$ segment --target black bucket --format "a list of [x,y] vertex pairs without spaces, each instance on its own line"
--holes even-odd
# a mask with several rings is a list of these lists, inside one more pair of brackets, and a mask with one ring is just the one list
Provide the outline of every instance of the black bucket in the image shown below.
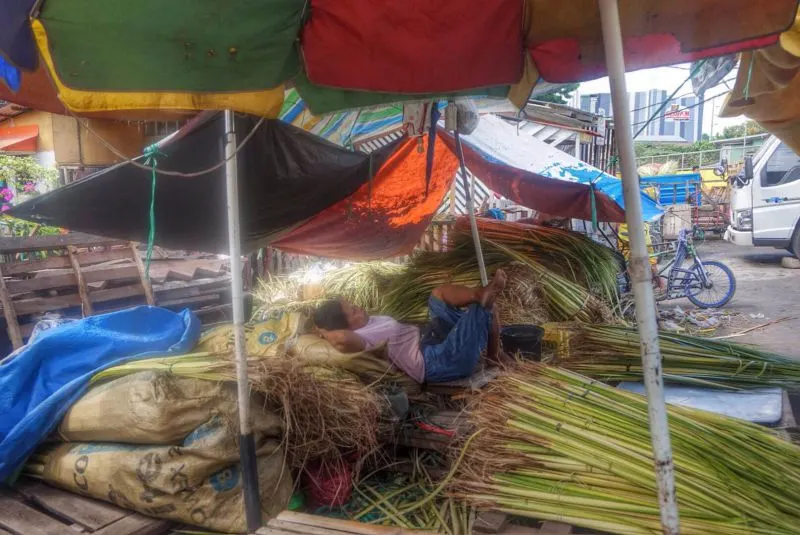
[[523,358],[540,360],[542,351],[542,339],[544,335],[544,329],[534,325],[520,324],[518,325],[510,325],[503,328],[501,332],[501,339],[503,350],[511,356],[518,354]]

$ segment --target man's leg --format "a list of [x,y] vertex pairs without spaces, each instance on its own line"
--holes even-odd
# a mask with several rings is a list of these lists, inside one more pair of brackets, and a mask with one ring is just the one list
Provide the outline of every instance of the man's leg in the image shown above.
[[[505,274],[499,269],[492,282],[484,288],[478,290],[459,286],[447,286],[439,287],[433,292],[431,301],[450,306],[440,307],[452,311],[457,306],[470,305],[465,312],[458,311],[458,316],[448,314],[448,319],[457,319],[455,325],[441,344],[423,347],[426,370],[426,382],[444,382],[469,377],[477,366],[482,351],[486,349],[489,356],[496,358],[499,351],[499,320],[492,321],[498,315],[492,308],[497,295],[505,288]],[[431,307],[432,312],[437,312]]]
[[487,346],[492,325],[492,312],[478,304],[471,304],[461,317],[442,343],[423,347],[426,372],[426,382],[434,383],[451,381],[471,376],[478,364],[481,353]]
[[506,276],[503,270],[498,269],[493,278],[488,285],[482,288],[470,288],[465,286],[453,285],[443,285],[436,288],[432,291],[432,296],[440,300],[451,307],[465,307],[472,304],[479,304],[487,308],[491,308],[497,296],[504,288],[506,281]]

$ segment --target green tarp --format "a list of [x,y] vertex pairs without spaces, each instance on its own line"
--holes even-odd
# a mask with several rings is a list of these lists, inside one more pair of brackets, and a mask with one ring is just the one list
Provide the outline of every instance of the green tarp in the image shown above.
[[297,39],[306,0],[239,0],[233,1],[203,0],[56,0],[44,2],[40,17],[49,37],[51,50],[59,76],[66,85],[75,89],[98,91],[154,91],[197,92],[252,91],[273,88],[299,74],[300,64]]

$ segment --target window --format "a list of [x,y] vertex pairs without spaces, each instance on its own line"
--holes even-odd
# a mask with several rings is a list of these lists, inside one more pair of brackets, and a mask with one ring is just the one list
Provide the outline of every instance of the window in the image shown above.
[[800,178],[800,157],[790,148],[786,144],[781,143],[769,159],[762,174],[761,183],[763,187],[768,187],[780,185],[792,182]]

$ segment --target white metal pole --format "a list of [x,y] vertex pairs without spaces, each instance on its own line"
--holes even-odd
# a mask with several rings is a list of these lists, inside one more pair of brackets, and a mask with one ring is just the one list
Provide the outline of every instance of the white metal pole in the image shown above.
[[600,11],[606,59],[610,82],[616,130],[621,166],[626,217],[629,233],[631,255],[630,268],[635,298],[637,323],[639,331],[645,384],[648,402],[650,430],[658,492],[662,528],[664,535],[679,535],[679,522],[672,453],[664,395],[655,301],[648,252],[646,246],[639,185],[636,167],[625,75],[623,45],[617,0],[598,0]]
[[231,281],[231,296],[233,315],[234,348],[236,365],[240,435],[240,452],[244,498],[248,531],[252,533],[261,527],[262,521],[254,438],[252,433],[250,414],[250,395],[244,327],[244,303],[241,256],[238,181],[236,146],[235,120],[233,111],[227,110],[224,113],[226,173],[226,188]]

